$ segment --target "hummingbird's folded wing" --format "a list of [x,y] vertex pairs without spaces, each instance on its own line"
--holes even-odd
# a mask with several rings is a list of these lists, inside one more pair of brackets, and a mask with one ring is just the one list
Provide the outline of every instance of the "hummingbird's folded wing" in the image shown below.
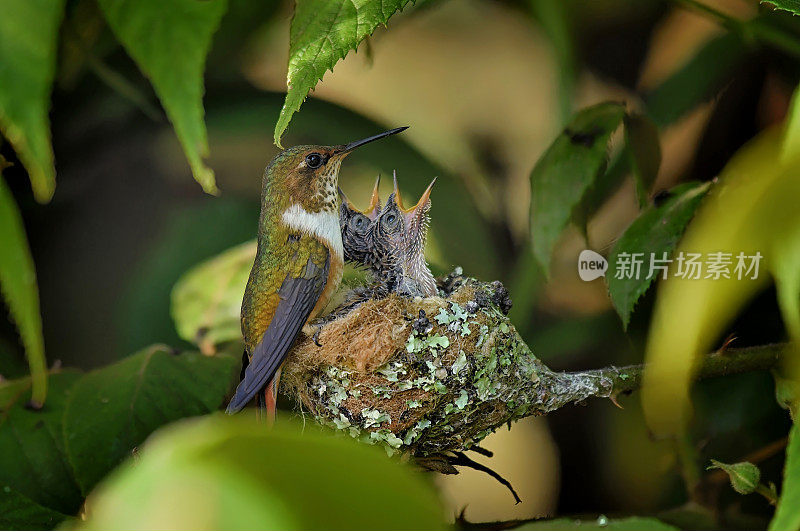
[[227,408],[227,413],[234,413],[242,408],[271,381],[323,292],[327,280],[330,264],[329,254],[322,265],[314,262],[314,256],[305,254],[297,257],[307,261],[297,278],[288,273],[278,292],[280,299],[269,325],[260,341],[253,350],[250,362],[244,372],[244,376]]

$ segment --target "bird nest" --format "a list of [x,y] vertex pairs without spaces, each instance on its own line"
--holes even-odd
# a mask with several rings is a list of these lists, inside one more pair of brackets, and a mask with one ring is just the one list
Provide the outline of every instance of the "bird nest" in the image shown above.
[[389,453],[403,451],[421,457],[471,449],[496,428],[523,417],[547,413],[568,402],[604,394],[611,384],[590,376],[582,379],[551,371],[535,357],[506,316],[512,304],[507,291],[500,282],[485,283],[464,276],[458,271],[438,280],[439,296],[411,299],[392,294],[381,299],[370,299],[324,325],[315,340],[310,337],[299,340],[284,365],[282,382],[318,422],[370,443],[384,445]]

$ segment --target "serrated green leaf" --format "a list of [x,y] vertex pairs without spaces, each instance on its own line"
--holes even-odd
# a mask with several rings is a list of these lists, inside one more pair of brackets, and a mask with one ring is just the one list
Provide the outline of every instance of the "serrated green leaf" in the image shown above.
[[72,387],[64,416],[64,433],[67,454],[83,493],[87,494],[97,482],[129,455],[152,431],[165,424],[181,418],[205,414],[220,408],[240,367],[240,360],[227,355],[210,357],[194,352],[174,354],[166,347],[154,346],[112,365],[86,374]]
[[761,474],[757,466],[749,462],[743,462],[728,464],[712,459],[711,461],[712,465],[707,469],[721,469],[728,475],[732,487],[737,493],[745,495],[753,493],[759,485]]
[[7,163],[0,155],[0,250],[0,291],[19,332],[27,357],[33,384],[33,395],[32,400],[38,404],[44,404],[47,392],[47,379],[38,288],[34,264],[30,252],[21,215],[10,191],[2,177],[2,171]]
[[769,531],[795,531],[800,528],[800,512],[798,508],[800,504],[800,427],[795,423],[790,431],[788,445],[786,451],[786,459],[784,469],[784,477],[780,496],[774,517],[769,526]]
[[227,7],[227,0],[97,0],[116,37],[152,84],[173,126],[191,167],[194,177],[207,193],[218,193],[213,172],[203,161],[208,155],[207,133],[203,118],[203,75],[206,57],[211,45],[212,38]]
[[402,528],[431,530],[448,528],[435,491],[421,474],[396,460],[387,459],[383,450],[347,438],[337,437],[287,421],[280,421],[270,430],[249,417],[216,415],[175,424],[156,433],[142,449],[136,462],[129,462],[98,488],[85,529],[230,529],[320,529],[333,530]]
[[[627,329],[635,304],[662,272],[656,269],[650,277],[649,262],[651,256],[658,260],[662,258],[664,253],[671,254],[709,187],[711,183],[687,183],[675,187],[670,192],[670,196],[664,203],[645,210],[628,228],[615,245],[609,258],[609,267],[606,278],[610,296],[613,304],[623,323],[623,327]],[[639,275],[634,275],[630,278],[620,272],[620,256],[624,252],[628,257],[641,252],[643,261]]]
[[649,193],[657,177],[661,161],[661,153],[658,128],[647,116],[634,113],[625,116],[624,125],[626,144],[628,148],[626,152],[629,157],[631,169],[633,173],[637,197],[641,208],[647,207],[649,200]]
[[58,30],[64,11],[64,0],[0,0],[0,95],[0,129],[11,144],[28,172],[35,198],[40,202],[48,202],[55,190],[55,172],[48,117],[51,88],[55,73]]
[[328,70],[332,70],[336,63],[354,49],[380,25],[385,25],[391,16],[400,11],[413,0],[363,0],[356,2],[345,0],[296,0],[295,12],[291,22],[289,59],[287,78],[287,95],[275,127],[274,140],[276,145],[281,146],[280,140],[294,113],[298,110],[309,93]]
[[584,109],[577,113],[568,125],[539,160],[531,173],[531,232],[533,252],[546,275],[549,271],[550,256],[560,235],[570,219],[573,210],[591,185],[603,171],[606,165],[608,142],[613,132],[619,127],[625,113],[624,106],[618,103],[606,102]]
[[76,514],[84,499],[75,481],[64,449],[62,422],[68,392],[80,377],[79,372],[61,372],[50,374],[50,398],[41,410],[32,410],[25,406],[30,398],[31,381],[28,377],[0,384],[0,422],[0,490],[5,486],[28,498],[35,503],[66,514]]
[[241,337],[240,310],[243,295],[256,252],[256,241],[250,241],[235,247],[197,265],[184,275],[173,288],[171,296],[171,313],[181,339],[197,344],[203,352],[209,353],[215,351],[215,345]]
[[775,6],[776,9],[790,12],[794,15],[800,15],[800,0],[761,0],[760,3],[763,4],[769,4]]
[[8,486],[2,486],[0,490],[0,528],[7,530],[49,530],[54,528],[63,521],[69,518],[67,515],[51,510],[36,503]]

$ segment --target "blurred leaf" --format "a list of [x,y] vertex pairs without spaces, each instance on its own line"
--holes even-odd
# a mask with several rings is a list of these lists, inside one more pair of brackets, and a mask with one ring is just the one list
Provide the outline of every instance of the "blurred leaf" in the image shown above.
[[345,438],[332,436],[289,422],[278,423],[271,431],[250,417],[216,415],[174,425],[159,432],[145,445],[135,465],[122,468],[99,487],[93,500],[91,516],[84,524],[87,529],[209,528],[214,529],[445,529],[444,513],[437,501],[436,492],[421,473],[385,456],[381,450]]
[[49,375],[51,391],[49,399],[43,408],[37,411],[25,407],[30,396],[30,377],[0,384],[0,479],[0,486],[5,486],[28,498],[33,502],[67,514],[75,514],[84,500],[74,478],[64,448],[62,422],[68,391],[81,376],[76,372],[62,372]]
[[566,518],[530,522],[518,527],[513,528],[521,531],[534,530],[547,530],[554,531],[580,529],[613,529],[623,531],[665,531],[678,529],[653,518],[635,517],[614,520],[601,515],[596,521],[578,520],[574,520]]
[[227,0],[172,0],[167,2],[160,0],[98,0],[111,29],[142,71],[150,80],[174,128],[190,164],[194,177],[207,193],[218,193],[213,172],[202,160],[208,156],[207,134],[203,118],[203,74],[206,56],[210,48],[212,38],[227,7]]
[[47,379],[38,288],[34,264],[30,252],[21,215],[10,191],[2,177],[2,170],[8,164],[0,155],[0,250],[0,290],[19,331],[26,353],[33,383],[33,401],[39,405],[44,403],[47,393]]
[[706,468],[709,470],[714,469],[722,469],[729,477],[732,488],[738,493],[744,495],[753,493],[759,485],[761,476],[759,468],[755,465],[749,462],[741,462],[732,464],[728,464],[712,459],[711,461],[712,465]]
[[645,208],[649,202],[649,193],[657,177],[661,161],[661,153],[658,129],[652,121],[644,115],[633,113],[625,116],[624,122],[625,136],[628,153],[636,187],[636,192],[640,207]]
[[784,160],[791,159],[800,155],[800,90],[796,88],[793,95],[790,107],[787,113],[786,122],[786,130],[783,142],[782,157]]
[[776,9],[790,12],[794,15],[800,15],[800,1],[796,0],[760,0],[760,4],[769,4],[775,6]]
[[603,171],[606,165],[608,143],[612,133],[616,130],[622,121],[625,110],[622,104],[607,102],[580,110],[539,160],[531,173],[532,196],[531,201],[531,235],[534,254],[545,274],[549,274],[549,267],[552,251],[561,233],[569,220],[573,210],[591,185]]
[[[156,237],[135,266],[119,306],[116,322],[120,333],[120,343],[117,349],[121,352],[133,352],[155,343],[174,345],[182,343],[171,316],[170,301],[171,291],[183,274],[197,264],[255,236],[259,212],[259,203],[256,197],[248,201],[232,198],[230,194],[223,197],[213,197],[203,196],[199,202],[173,209],[159,229]],[[269,146],[269,130],[264,139]]]
[[[650,275],[650,256],[660,260],[664,253],[671,255],[700,202],[709,188],[710,183],[685,183],[677,186],[670,191],[670,197],[661,204],[645,210],[628,228],[616,243],[609,258],[609,271],[606,276],[610,296],[626,330],[636,303],[661,273],[657,270]],[[642,273],[628,278],[617,274],[621,253],[627,253],[629,258],[635,253],[643,253]]]
[[239,369],[239,360],[226,355],[210,357],[194,352],[172,353],[166,347],[154,346],[114,364],[87,374],[78,381],[71,391],[64,416],[64,428],[66,451],[78,482],[84,494],[88,493],[98,481],[123,460],[158,427],[181,418],[205,414],[218,409],[231,389],[234,378]]
[[366,0],[357,3],[345,0],[296,0],[294,16],[291,23],[289,60],[287,78],[288,91],[275,128],[274,143],[281,147],[280,140],[292,117],[309,93],[328,70],[332,70],[336,63],[354,49],[381,24],[385,25],[391,16],[405,7],[410,0]]
[[558,64],[557,72],[559,77],[558,82],[558,95],[561,114],[559,123],[565,123],[572,114],[574,97],[574,91],[578,67],[575,40],[573,36],[572,21],[567,2],[563,0],[529,0],[530,9],[550,41],[553,53]]
[[29,175],[34,195],[39,202],[48,202],[55,190],[55,172],[50,135],[48,114],[51,89],[55,73],[58,30],[64,11],[64,0],[0,0],[0,104],[0,129],[13,146]]
[[675,122],[698,105],[710,99],[724,86],[733,70],[744,58],[747,48],[741,35],[734,33],[726,33],[708,41],[681,67],[645,97],[645,101],[648,113],[658,127],[662,128]]
[[786,459],[784,467],[784,478],[779,499],[774,517],[769,526],[769,531],[795,531],[800,528],[800,485],[800,428],[796,423],[790,431],[788,445],[786,451]]
[[739,150],[724,169],[717,184],[696,214],[677,250],[700,254],[704,257],[720,252],[731,253],[731,274],[739,253],[749,256],[763,256],[757,280],[751,280],[752,273],[739,281],[735,273],[729,278],[709,278],[695,279],[673,276],[661,283],[647,345],[647,362],[649,366],[645,372],[642,399],[649,426],[657,435],[667,435],[679,431],[689,412],[689,385],[697,356],[708,351],[732,319],[748,300],[770,281],[764,270],[774,272],[775,258],[780,254],[789,252],[786,246],[795,244],[799,219],[795,214],[795,199],[800,193],[800,182],[796,174],[796,162],[781,162],[781,130],[774,129],[765,132]]
[[250,241],[228,250],[194,267],[181,278],[172,290],[172,301],[171,312],[178,332],[182,339],[197,344],[204,353],[214,352],[216,344],[241,338],[240,311],[244,292],[256,252],[256,241]]
[[47,530],[55,528],[59,523],[69,518],[68,516],[46,508],[34,502],[25,496],[6,486],[0,489],[0,527],[7,530]]

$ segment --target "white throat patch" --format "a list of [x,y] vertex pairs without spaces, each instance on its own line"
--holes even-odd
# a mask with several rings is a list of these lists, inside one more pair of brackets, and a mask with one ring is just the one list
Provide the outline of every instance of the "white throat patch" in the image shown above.
[[309,213],[303,207],[298,204],[293,204],[283,212],[282,219],[283,223],[292,229],[296,230],[315,237],[327,244],[332,251],[339,257],[343,258],[343,247],[338,215],[334,212],[328,211],[323,211],[315,213]]

